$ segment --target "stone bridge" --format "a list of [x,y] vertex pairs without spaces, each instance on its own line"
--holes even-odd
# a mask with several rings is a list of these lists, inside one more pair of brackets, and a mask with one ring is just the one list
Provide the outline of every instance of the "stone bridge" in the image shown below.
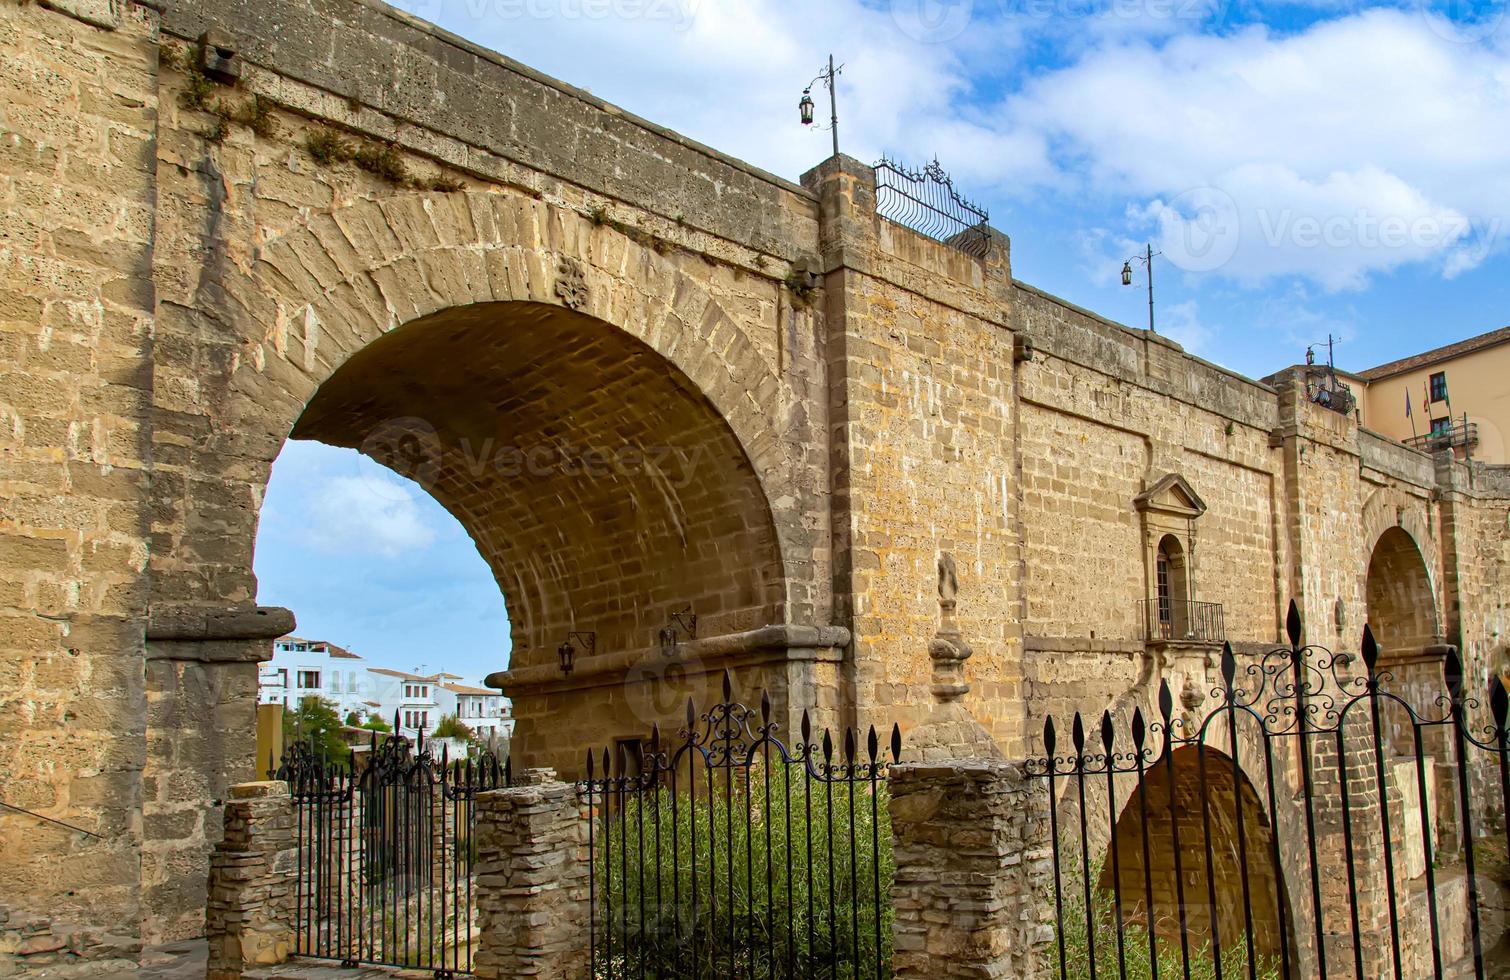
[[[926,717],[938,553],[959,563],[959,629],[973,648],[971,709],[1007,754],[1028,752],[1046,711],[1096,710],[1146,696],[1161,676],[1196,692],[1214,669],[1207,637],[1151,636],[1138,603],[1162,597],[1220,603],[1233,640],[1275,642],[1289,597],[1301,601],[1316,642],[1354,646],[1364,620],[1386,623],[1385,646],[1403,660],[1430,663],[1445,642],[1459,643],[1481,677],[1506,630],[1508,474],[1413,452],[1307,400],[1304,367],[1255,382],[1189,356],[1167,339],[1107,321],[1013,279],[1004,234],[979,258],[877,216],[875,174],[864,162],[836,156],[792,183],[742,163],[371,0],[0,0],[0,562],[0,656],[8,666],[0,796],[16,810],[0,815],[5,951],[129,958],[135,944],[194,935],[202,928],[206,858],[226,785],[251,778],[256,669],[291,616],[259,605],[251,557],[271,463],[291,436],[356,448],[419,482],[465,526],[495,575],[513,632],[492,679],[514,699],[519,760],[574,773],[587,747],[639,736],[715,694],[726,668],[743,698],[768,689],[785,724],[807,709],[826,725],[917,724]],[[596,634],[569,676],[558,670],[556,648],[572,630]],[[678,612],[697,618],[671,648],[660,637]]]

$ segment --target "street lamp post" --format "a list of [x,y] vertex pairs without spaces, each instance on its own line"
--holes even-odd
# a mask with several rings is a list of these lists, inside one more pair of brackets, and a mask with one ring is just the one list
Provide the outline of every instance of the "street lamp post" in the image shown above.
[[832,138],[833,154],[837,157],[839,150],[837,132],[836,76],[842,72],[844,65],[835,66],[832,54],[828,58],[828,66],[814,78],[803,91],[799,104],[800,119],[803,125],[811,125],[814,120],[814,105],[811,95],[811,88],[821,80],[829,89],[831,110],[830,127]]
[[1149,243],[1145,248],[1145,253],[1134,256],[1125,261],[1121,274],[1122,285],[1127,286],[1132,285],[1133,273],[1131,262],[1134,258],[1144,264],[1146,272],[1148,296],[1149,320],[1149,331],[1155,334],[1154,303],[1152,276],[1152,258],[1163,253],[1153,251]]

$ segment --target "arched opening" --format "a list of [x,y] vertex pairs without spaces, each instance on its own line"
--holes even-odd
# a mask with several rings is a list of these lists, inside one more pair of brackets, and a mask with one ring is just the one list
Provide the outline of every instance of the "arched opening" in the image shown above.
[[1231,951],[1250,941],[1244,904],[1251,910],[1251,944],[1257,956],[1277,964],[1282,940],[1279,909],[1285,894],[1273,871],[1271,844],[1273,830],[1255,789],[1229,756],[1213,749],[1188,746],[1153,765],[1125,805],[1116,823],[1113,848],[1108,849],[1099,885],[1106,893],[1119,889],[1125,923],[1146,924],[1151,893],[1154,930],[1160,942],[1180,945],[1181,907],[1194,949],[1220,942],[1225,964]]
[[1389,660],[1410,660],[1421,656],[1427,648],[1439,642],[1434,597],[1425,562],[1414,540],[1402,527],[1390,527],[1379,537],[1370,556],[1366,587],[1367,620],[1380,647],[1382,657]]
[[[653,722],[667,723],[666,700],[639,691],[659,679],[591,674],[586,660],[653,648],[673,615],[691,610],[699,637],[718,636],[785,621],[779,547],[765,492],[737,436],[709,400],[681,370],[637,339],[601,320],[559,306],[507,301],[455,307],[407,323],[358,350],[320,385],[293,428],[292,437],[355,449],[417,483],[459,521],[483,558],[507,603],[511,649],[498,649],[495,670],[531,668],[543,679],[511,694],[517,721],[513,750],[518,765],[552,765],[565,774],[580,770],[585,749],[647,734]],[[718,688],[718,677],[700,681],[697,664],[684,664],[682,698]],[[560,672],[557,648],[574,633],[579,635],[576,670]],[[740,686],[766,682],[751,669]],[[580,636],[594,636],[590,651]]]
[[1184,639],[1189,633],[1188,580],[1183,549],[1177,537],[1167,533],[1160,539],[1156,553],[1156,620],[1157,636],[1164,639]]

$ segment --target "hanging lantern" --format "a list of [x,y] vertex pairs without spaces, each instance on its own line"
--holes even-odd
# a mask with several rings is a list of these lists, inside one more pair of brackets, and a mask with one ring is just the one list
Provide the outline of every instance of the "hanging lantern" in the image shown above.
[[569,639],[558,647],[558,655],[560,667],[563,674],[571,674],[574,664],[575,648]]
[[814,120],[814,103],[810,96],[809,90],[804,90],[799,103],[799,109],[801,121],[803,125],[811,125]]
[[1129,261],[1125,261],[1123,269],[1121,271],[1121,281],[1124,286],[1128,286],[1132,284],[1133,272]]

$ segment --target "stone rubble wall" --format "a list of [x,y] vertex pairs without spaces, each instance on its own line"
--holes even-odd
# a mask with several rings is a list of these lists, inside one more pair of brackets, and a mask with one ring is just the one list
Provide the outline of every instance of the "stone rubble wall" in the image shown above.
[[473,972],[483,980],[501,980],[522,976],[561,980],[587,974],[589,919],[588,808],[575,784],[558,782],[552,770],[534,769],[521,773],[519,785],[478,794],[476,801],[476,831],[478,846],[476,914],[479,934]]
[[1047,953],[1054,936],[1047,781],[1025,778],[1019,764],[1002,761],[968,760],[894,765],[888,779],[896,870],[891,899],[896,911],[894,930],[894,969],[898,980],[959,977],[1023,980],[1049,975]]
[[294,936],[293,920],[298,863],[292,802],[286,782],[268,781],[234,785],[225,806],[223,836],[211,856],[205,929],[209,946],[206,980],[237,980],[248,968],[281,964],[293,952]]

